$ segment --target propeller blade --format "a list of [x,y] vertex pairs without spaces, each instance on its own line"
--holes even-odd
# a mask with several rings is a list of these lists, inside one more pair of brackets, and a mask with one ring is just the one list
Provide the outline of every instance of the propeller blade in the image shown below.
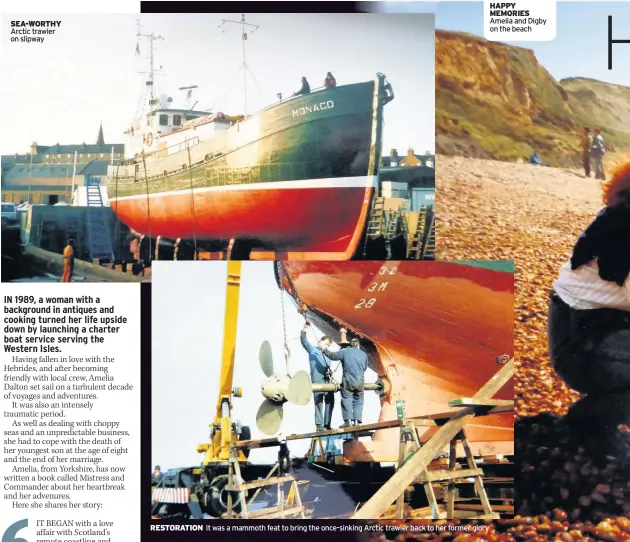
[[266,399],[261,405],[256,416],[256,423],[258,428],[266,435],[272,435],[278,431],[282,423],[283,417],[283,408],[281,404],[274,403]]
[[292,403],[301,406],[305,406],[310,402],[312,395],[312,389],[310,377],[308,373],[304,371],[297,371],[290,380],[286,395],[286,399]]
[[271,377],[274,373],[273,368],[273,359],[271,347],[269,341],[264,341],[260,347],[259,356],[259,360],[261,368],[264,373],[267,377]]

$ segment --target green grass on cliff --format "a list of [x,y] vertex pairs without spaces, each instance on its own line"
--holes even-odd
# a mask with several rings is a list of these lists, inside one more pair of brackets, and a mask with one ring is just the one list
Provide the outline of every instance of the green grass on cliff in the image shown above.
[[439,133],[447,134],[449,138],[469,140],[477,147],[483,149],[494,159],[506,161],[515,161],[527,158],[536,150],[543,158],[545,162],[555,166],[566,166],[579,158],[579,136],[556,128],[553,124],[539,119],[527,119],[519,118],[502,108],[495,107],[488,104],[474,101],[450,91],[441,90],[437,93],[436,106],[436,125]]
[[[438,31],[436,54],[454,57],[462,52],[462,44],[466,44],[476,63],[465,77],[448,62],[436,63],[436,146],[439,153],[492,158],[505,161],[523,160],[537,150],[546,163],[555,166],[576,166],[580,164],[582,130],[584,126],[601,127],[610,154],[630,152],[630,88],[585,78],[572,78],[557,82],[537,61],[530,50],[489,42],[479,37],[449,32]],[[489,64],[488,58],[492,58],[500,73]]]

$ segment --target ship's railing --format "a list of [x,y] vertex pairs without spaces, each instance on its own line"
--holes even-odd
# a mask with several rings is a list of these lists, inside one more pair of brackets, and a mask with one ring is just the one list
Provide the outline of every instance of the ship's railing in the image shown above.
[[[281,99],[256,112],[255,114],[261,113],[278,105],[279,104],[283,104],[297,99],[305,95],[299,95],[297,96],[293,95],[289,96]],[[323,86],[319,86],[321,87],[312,88],[309,94],[311,94],[325,90],[330,90]],[[338,86],[334,88],[340,88]]]
[[[179,143],[180,144],[174,144],[162,150],[166,150],[168,155],[175,154],[182,151],[195,146],[198,145],[200,142],[198,135],[191,138]],[[155,152],[150,154],[157,154]],[[171,151],[176,148],[177,150]],[[144,156],[149,156],[148,154]]]
[[[237,125],[248,120],[251,117],[268,110],[280,104],[284,104],[297,99],[304,95],[300,95],[296,96],[292,95],[273,103],[262,109],[261,109],[239,121],[234,122]],[[128,159],[117,159],[112,161],[112,165],[117,166],[130,166],[138,163],[142,159],[139,157]],[[176,146],[180,146],[182,144],[176,144],[163,149],[154,151],[150,153],[145,153],[145,158],[156,155],[157,153],[162,152]],[[311,89],[310,94],[327,90],[325,86],[322,86]],[[189,147],[192,147],[200,143],[199,139],[196,135],[192,140],[197,140],[194,144],[179,150],[184,150]],[[173,152],[168,152],[169,155],[181,151],[177,151]],[[348,86],[346,85],[338,85],[334,88],[338,88],[341,86]]]
[[313,177],[313,168],[317,168],[317,176],[326,176],[330,175],[330,167],[319,164],[299,162],[284,162],[286,163],[260,164],[252,167],[244,168],[229,168],[225,167],[209,169],[204,177],[199,183],[205,186],[223,186],[275,181],[305,180]]
[[[147,153],[144,153],[144,157],[147,158],[154,156],[160,153],[164,153],[166,151],[167,155],[172,155],[200,144],[200,140],[198,136],[195,136],[182,142],[171,145],[164,148]],[[130,166],[142,162],[142,156],[137,156],[130,159],[116,159],[111,162],[111,166]],[[178,150],[173,151],[175,148]]]
[[[262,164],[241,168],[219,167],[207,168],[202,175],[193,176],[192,184],[186,186],[222,186],[277,181],[303,180],[315,178],[325,178],[333,176],[332,170],[328,164],[317,162],[282,162],[284,163]],[[141,166],[136,168],[135,176],[117,178],[119,184],[149,182],[157,182],[187,172],[191,169],[204,164],[206,160],[183,166],[176,170],[159,174],[144,176]]]

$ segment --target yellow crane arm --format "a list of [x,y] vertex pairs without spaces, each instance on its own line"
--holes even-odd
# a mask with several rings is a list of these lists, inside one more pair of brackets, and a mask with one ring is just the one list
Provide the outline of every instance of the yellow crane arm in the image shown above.
[[[216,411],[215,425],[219,425],[224,418],[231,418],[233,376],[234,372],[236,342],[240,291],[241,271],[241,261],[230,261],[228,263],[228,272],[224,326],[224,332],[222,357],[219,394]],[[228,411],[224,411],[226,403]]]
[[[229,457],[230,445],[237,442],[238,437],[232,426],[232,396],[241,397],[240,391],[233,391],[233,379],[235,360],[241,272],[241,262],[229,260],[228,265],[228,272],[224,326],[224,334],[221,367],[219,395],[216,407],[216,413],[211,434],[211,443],[201,444],[197,447],[197,451],[204,454],[203,465],[227,461]],[[246,461],[245,455],[239,450],[239,461]]]

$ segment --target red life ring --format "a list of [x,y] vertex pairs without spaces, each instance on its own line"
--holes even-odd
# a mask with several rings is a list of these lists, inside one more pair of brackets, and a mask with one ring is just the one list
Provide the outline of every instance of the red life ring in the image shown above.
[[153,141],[153,136],[151,132],[147,134],[147,140],[146,142],[148,146],[151,146]]

